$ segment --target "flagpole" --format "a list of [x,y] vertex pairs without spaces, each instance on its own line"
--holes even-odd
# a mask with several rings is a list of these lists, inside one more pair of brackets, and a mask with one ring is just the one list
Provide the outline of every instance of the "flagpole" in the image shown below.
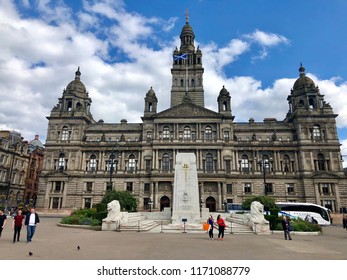
[[186,66],[186,94],[188,94],[188,57],[189,57],[187,54],[187,59],[185,60]]

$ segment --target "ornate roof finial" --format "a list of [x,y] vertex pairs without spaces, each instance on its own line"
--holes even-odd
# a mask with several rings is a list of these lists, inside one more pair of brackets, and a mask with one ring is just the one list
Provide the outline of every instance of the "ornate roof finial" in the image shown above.
[[74,78],[79,78],[81,75],[80,68],[78,65],[78,68],[76,72],[75,73],[76,77]]
[[305,69],[302,64],[301,62],[300,65],[299,71],[300,77],[305,76]]
[[186,24],[190,23],[189,22],[189,16],[188,7],[186,10]]

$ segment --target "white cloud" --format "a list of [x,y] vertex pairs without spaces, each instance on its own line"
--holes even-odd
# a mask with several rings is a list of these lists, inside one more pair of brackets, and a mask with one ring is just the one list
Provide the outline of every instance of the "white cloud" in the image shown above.
[[263,46],[270,47],[272,47],[283,43],[287,44],[289,43],[289,39],[288,39],[284,36],[272,33],[268,33],[260,30],[255,30],[253,33],[249,34],[245,34],[244,37],[259,44]]

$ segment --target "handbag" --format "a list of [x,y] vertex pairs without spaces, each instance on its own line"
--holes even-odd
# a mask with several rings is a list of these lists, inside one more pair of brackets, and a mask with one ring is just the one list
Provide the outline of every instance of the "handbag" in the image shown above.
[[294,229],[293,228],[289,223],[288,227],[288,231],[293,231]]
[[203,230],[208,231],[210,226],[209,223],[204,223],[203,226]]

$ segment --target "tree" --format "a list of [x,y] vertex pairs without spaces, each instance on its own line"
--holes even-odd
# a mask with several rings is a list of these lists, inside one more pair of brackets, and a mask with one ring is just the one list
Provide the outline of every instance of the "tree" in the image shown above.
[[113,190],[106,193],[101,202],[101,203],[106,205],[110,202],[114,200],[118,200],[120,204],[121,210],[126,211],[132,212],[136,212],[137,210],[137,204],[136,200],[129,191],[119,191]]

